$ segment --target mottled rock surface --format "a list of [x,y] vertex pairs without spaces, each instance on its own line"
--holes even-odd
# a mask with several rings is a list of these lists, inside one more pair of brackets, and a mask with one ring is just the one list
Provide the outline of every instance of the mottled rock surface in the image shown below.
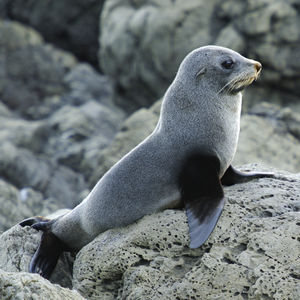
[[48,44],[44,44],[42,38],[37,32],[30,28],[15,22],[11,22],[0,20],[0,99],[11,108],[20,112],[29,118],[38,118],[41,114],[39,110],[41,102],[46,106],[55,106],[55,96],[63,93],[67,90],[64,84],[63,79],[67,72],[77,63],[73,56],[55,48]]
[[6,300],[15,299],[13,300],[36,299],[44,299],[59,300],[63,299],[70,300],[85,300],[77,291],[72,291],[68,289],[60,287],[59,285],[53,285],[48,281],[35,274],[35,275],[27,273],[4,272],[0,268],[0,281],[1,299]]
[[[126,95],[136,105],[148,105],[162,96],[164,92],[174,77],[179,64],[186,54],[195,48],[209,44],[215,44],[232,48],[244,55],[262,62],[264,69],[260,82],[264,89],[275,94],[283,93],[278,101],[283,102],[299,98],[300,94],[300,17],[300,6],[298,0],[288,1],[283,0],[269,1],[214,0],[210,1],[200,0],[177,1],[163,0],[144,1],[120,0],[107,0],[104,5],[101,19],[100,52],[100,63],[105,73],[109,75],[119,83],[121,93]],[[248,101],[260,101],[259,96],[255,99],[251,96]]]
[[299,172],[300,168],[300,114],[294,112],[288,108],[283,109],[274,105],[265,103],[256,106],[247,114],[242,117],[241,122],[241,129],[237,152],[234,161],[235,164],[243,164],[251,162],[259,162],[269,166],[287,170],[294,172]]
[[[121,229],[110,230],[102,234],[79,252],[74,265],[73,285],[81,294],[90,299],[192,299],[232,299],[298,299],[300,295],[299,259],[300,255],[300,185],[299,176],[276,173],[277,179],[262,179],[225,188],[227,199],[225,209],[214,232],[202,248],[192,250],[188,248],[188,227],[184,211],[167,210],[161,213],[145,217],[137,223]],[[245,166],[246,170],[261,169],[261,167]]]
[[[0,271],[15,272],[28,272],[29,263],[36,250],[41,237],[41,233],[29,227],[22,227],[17,225],[0,235]],[[72,275],[73,257],[68,253],[64,253],[59,260],[57,266],[52,275],[50,281],[53,283],[57,283],[64,287],[72,288]]]
[[56,1],[48,0],[31,0],[27,1],[19,0],[2,0],[0,3],[0,17],[3,18],[15,20],[31,26],[40,32],[44,36],[47,41],[56,45],[61,48],[72,52],[82,60],[88,61],[97,66],[97,59],[99,23],[99,18],[104,0],[87,0],[89,1],[73,0]]
[[[297,300],[300,296],[300,267],[299,263],[300,251],[300,174],[291,174],[274,170],[275,178],[261,179],[242,184],[225,187],[226,203],[224,211],[214,231],[206,243],[198,249],[189,249],[188,227],[185,212],[181,210],[166,210],[160,213],[146,216],[137,222],[126,227],[109,230],[101,234],[77,254],[73,267],[72,288],[77,290],[86,299],[177,299],[217,299],[288,299]],[[0,235],[0,269],[8,272],[27,271],[29,262],[38,244],[40,233],[28,227],[16,226]],[[66,255],[59,262],[51,281],[70,287],[72,259]],[[244,171],[262,170],[263,166],[246,165],[240,168]],[[31,278],[28,274],[20,273],[18,278]]]

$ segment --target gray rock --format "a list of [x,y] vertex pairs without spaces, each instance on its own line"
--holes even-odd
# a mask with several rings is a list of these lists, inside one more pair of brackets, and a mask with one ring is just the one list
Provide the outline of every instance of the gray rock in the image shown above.
[[[27,201],[23,201],[21,194],[17,188],[10,184],[0,179],[0,203],[1,207],[0,216],[0,232],[6,230],[10,228],[17,223],[24,219],[34,215],[34,214],[31,208],[33,206],[42,207],[40,202],[41,198],[39,194],[32,195],[34,192],[29,196],[25,197]],[[23,198],[25,198],[24,191],[23,193]]]
[[[184,211],[167,210],[161,213],[145,217],[136,223],[124,228],[109,230],[101,234],[79,252],[74,264],[73,285],[83,296],[93,299],[225,299],[233,298],[238,299],[300,299],[299,281],[300,197],[299,193],[300,185],[299,176],[275,171],[277,179],[262,179],[225,188],[227,200],[224,211],[215,230],[209,239],[201,248],[193,250],[189,249],[188,227]],[[256,167],[249,165],[242,168],[246,171],[261,170],[261,166]]]
[[[100,39],[101,47],[99,51],[100,63],[105,73],[111,76],[117,83],[121,91],[135,106],[148,105],[162,96],[174,77],[179,64],[187,53],[197,47],[212,44],[229,47],[240,52],[244,55],[261,61],[264,69],[259,84],[251,88],[255,95],[256,87],[260,86],[277,95],[279,103],[285,103],[290,98],[295,101],[299,100],[300,92],[300,61],[299,57],[300,49],[300,10],[299,1],[295,0],[287,1],[283,0],[261,1],[245,0],[247,1],[232,0],[222,1],[218,0],[208,1],[201,0],[181,1],[162,1],[158,0],[133,2],[128,0],[107,0],[104,5],[101,20],[101,30]],[[247,100],[252,101],[250,95]],[[261,97],[256,100],[261,102]]]
[[100,53],[100,65],[104,72],[114,78],[125,93],[137,105],[148,105],[163,95],[165,90],[175,75],[180,62],[189,51],[203,44],[208,44],[212,42],[209,24],[216,0],[210,1],[183,1],[175,3],[171,1],[141,1],[137,3],[127,0],[110,0],[105,2],[101,16]]
[[86,64],[79,63],[67,73],[64,78],[64,82],[70,91],[63,97],[66,98],[68,103],[74,105],[81,105],[89,101],[96,101],[112,109],[116,112],[122,112],[114,103],[114,87],[109,79],[105,76],[99,74],[90,65]]
[[86,189],[85,181],[81,175],[75,173],[66,167],[60,166],[48,159],[36,156],[31,152],[25,149],[18,148],[7,142],[0,145],[0,176],[16,186],[20,189],[30,187],[38,191],[42,192],[45,198],[51,197],[55,198],[57,203],[60,204],[59,208],[69,207],[73,207],[78,204],[80,200],[82,200],[80,193]]
[[283,109],[277,106],[264,103],[253,108],[248,115],[244,115],[241,120],[241,129],[237,152],[234,160],[234,164],[243,164],[251,162],[257,162],[262,163],[268,166],[287,170],[293,172],[298,172],[300,169],[300,114],[294,113],[289,108]]
[[78,292],[69,290],[69,289],[60,287],[59,285],[52,285],[50,282],[35,274],[21,273],[9,272],[5,272],[0,269],[0,281],[1,299],[6,300],[13,299],[17,300],[32,299],[48,299],[59,300],[63,299],[70,300],[85,300]]
[[[9,230],[3,233],[0,237],[0,269],[9,272],[28,272],[29,263],[38,246],[41,237],[41,233],[29,227],[21,227],[20,225],[16,225]],[[64,253],[59,260],[57,266],[50,279],[52,283],[58,283],[62,286],[71,288],[72,286],[71,282],[72,278],[71,275],[73,262],[74,260],[70,253]],[[28,273],[27,276],[31,276]]]
[[[87,299],[177,299],[214,299],[218,298],[251,299],[300,299],[299,281],[300,197],[300,176],[274,170],[276,178],[255,180],[248,183],[235,185],[224,188],[227,200],[224,211],[214,231],[207,242],[200,249],[189,249],[188,227],[185,212],[181,210],[168,210],[148,216],[126,227],[109,230],[101,234],[79,252],[74,262],[73,271],[72,287]],[[31,258],[38,244],[41,233],[29,227],[22,228],[18,225],[0,235],[0,268],[6,272],[26,272]],[[65,254],[60,260],[50,281],[71,288],[72,257]],[[34,275],[19,273],[17,278],[36,278],[37,286],[43,286],[44,280]],[[247,165],[242,167],[243,171],[263,170],[262,166]],[[12,285],[13,280],[9,276],[7,280]],[[0,285],[4,278],[0,272]]]
[[97,60],[98,40],[98,29],[99,17],[104,0],[91,0],[87,1],[73,0],[56,1],[46,0],[39,1],[31,0],[25,2],[21,0],[2,0],[0,3],[0,17],[19,21],[31,26],[40,32],[45,38],[49,42],[53,43],[59,47],[74,53],[82,60],[86,60],[96,65]]
[[102,149],[108,146],[114,136],[119,129],[125,115],[120,111],[115,111],[95,101],[89,101],[79,106],[73,106],[65,105],[45,121],[35,132],[32,145],[35,147],[31,149],[39,153],[43,153],[50,157],[59,163],[69,167],[78,172],[88,174],[97,166],[94,162],[93,157]]
[[41,113],[40,108],[41,103],[46,106],[46,110],[56,106],[55,96],[63,93],[67,90],[63,82],[64,75],[75,65],[76,61],[73,56],[44,43],[40,35],[33,30],[17,23],[0,20],[0,99],[11,108],[20,112],[30,118],[39,118]]
[[0,132],[0,141],[3,143],[8,142],[18,147],[22,147],[29,148],[33,147],[34,141],[35,132],[41,127],[43,123],[39,121],[29,121],[22,119],[19,117],[15,116],[10,112],[7,109],[1,116],[0,112],[0,121],[1,125]]

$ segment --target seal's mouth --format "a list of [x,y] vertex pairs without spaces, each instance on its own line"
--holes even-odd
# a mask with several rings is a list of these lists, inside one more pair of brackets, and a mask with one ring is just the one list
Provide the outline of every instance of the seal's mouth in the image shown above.
[[246,87],[250,85],[253,81],[257,80],[261,72],[261,70],[258,70],[253,76],[253,72],[250,76],[249,73],[243,73],[234,78],[225,85],[218,93],[225,92],[232,94],[235,94],[241,91]]

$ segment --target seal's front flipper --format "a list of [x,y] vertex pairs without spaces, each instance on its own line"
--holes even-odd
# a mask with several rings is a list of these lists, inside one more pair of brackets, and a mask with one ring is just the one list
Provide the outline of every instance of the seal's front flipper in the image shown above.
[[274,174],[273,173],[263,172],[254,172],[244,173],[237,170],[231,165],[230,165],[223,176],[221,180],[222,184],[228,186],[239,183],[244,183],[250,181],[254,179],[263,178],[273,178]]
[[190,243],[190,248],[196,248],[202,245],[208,238],[215,227],[223,209],[225,203],[223,189],[219,179],[220,162],[217,157],[209,155],[194,155],[187,160],[181,171],[179,178],[179,185],[181,189],[182,198],[185,204],[188,221],[191,242]]

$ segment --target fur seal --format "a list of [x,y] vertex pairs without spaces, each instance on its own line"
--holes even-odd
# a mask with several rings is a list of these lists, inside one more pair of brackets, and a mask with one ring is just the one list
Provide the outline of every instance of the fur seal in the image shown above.
[[165,94],[158,123],[153,133],[112,167],[99,181],[87,197],[69,213],[53,220],[46,220],[40,217],[34,217],[19,223],[23,226],[29,225],[43,232],[40,244],[31,261],[28,271],[41,274],[46,279],[50,276],[62,251],[78,250],[95,238],[98,234],[110,228],[128,225],[147,214],[151,214],[167,208],[175,208],[185,204],[190,233],[190,248],[199,247],[205,242],[213,230],[221,214],[225,201],[222,184],[227,185],[243,182],[256,178],[273,176],[269,173],[242,173],[234,169],[231,165],[237,146],[239,132],[242,97],[241,91],[258,77],[262,68],[259,62],[246,58],[229,49],[216,46],[206,46],[197,49],[188,54],[181,64],[174,80]]

